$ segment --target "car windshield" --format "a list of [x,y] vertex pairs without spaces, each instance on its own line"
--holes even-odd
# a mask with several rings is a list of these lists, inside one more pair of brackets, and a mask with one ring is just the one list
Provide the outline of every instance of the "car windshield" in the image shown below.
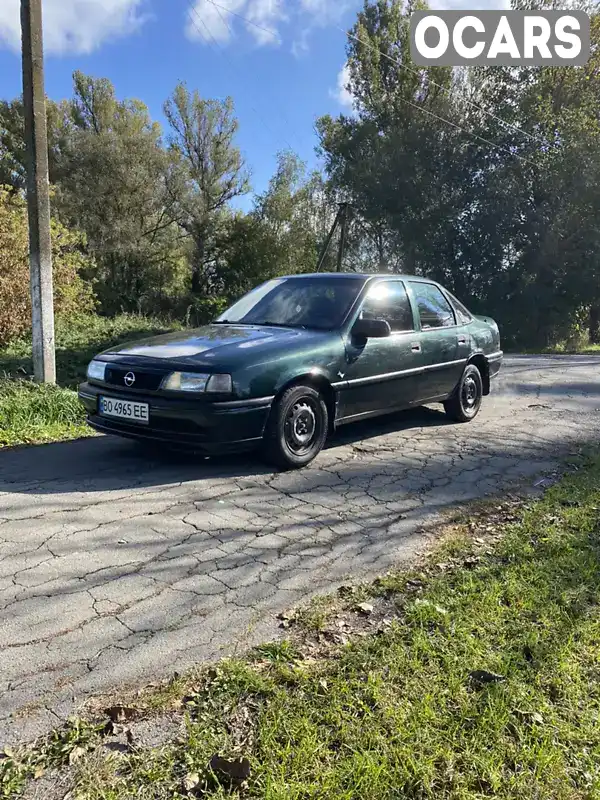
[[364,279],[357,276],[344,276],[328,278],[324,277],[294,277],[271,280],[255,289],[242,298],[216,320],[217,323],[232,323],[254,325],[293,327],[323,330],[333,330],[341,325],[364,284]]

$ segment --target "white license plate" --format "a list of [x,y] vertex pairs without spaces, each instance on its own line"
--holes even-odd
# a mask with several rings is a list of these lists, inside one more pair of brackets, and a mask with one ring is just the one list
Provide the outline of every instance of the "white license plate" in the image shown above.
[[100,415],[123,419],[133,422],[145,424],[149,424],[149,404],[136,402],[101,396],[99,399],[99,411]]

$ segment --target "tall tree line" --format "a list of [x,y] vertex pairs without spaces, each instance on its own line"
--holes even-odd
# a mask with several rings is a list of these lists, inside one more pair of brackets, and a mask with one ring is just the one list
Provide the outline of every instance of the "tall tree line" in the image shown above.
[[[359,13],[348,44],[349,90],[354,98],[355,114],[319,120],[321,148],[329,181],[354,204],[363,223],[362,245],[382,267],[428,275],[443,282],[475,309],[497,316],[507,341],[515,345],[544,346],[575,336],[585,325],[593,342],[600,340],[600,17],[594,7],[588,8],[592,21],[592,56],[585,68],[476,68],[459,70],[416,67],[410,60],[409,19],[412,11],[425,5],[411,0],[373,0]],[[521,7],[551,7],[552,3],[526,0],[512,4]]]
[[[320,241],[325,237],[330,215],[324,180],[317,174],[308,174],[304,165],[290,152],[279,153],[277,170],[267,190],[256,197],[248,214],[235,210],[234,201],[251,191],[249,171],[236,144],[238,125],[231,100],[205,99],[182,82],[164,104],[167,131],[151,120],[147,107],[138,100],[119,100],[110,81],[74,74],[73,98],[59,103],[48,101],[50,176],[53,192],[53,212],[62,224],[85,235],[79,244],[87,258],[82,277],[93,283],[100,311],[109,314],[126,311],[169,313],[199,320],[264,278],[286,271],[305,271],[314,265]],[[0,185],[21,196],[25,186],[25,156],[22,100],[0,101]]]
[[[238,125],[232,102],[207,99],[180,83],[165,104],[166,131],[152,121],[145,105],[137,100],[118,100],[111,82],[75,73],[72,99],[49,105],[49,138],[53,207],[60,224],[77,231],[84,256],[82,277],[92,282],[101,312],[133,311],[169,313],[198,322],[263,279],[279,274],[313,270],[340,200],[351,202],[352,218],[344,267],[351,270],[418,273],[440,280],[474,309],[496,316],[508,344],[542,347],[587,333],[593,342],[600,340],[600,18],[592,7],[592,58],[583,68],[421,68],[411,63],[408,26],[412,11],[427,7],[419,0],[367,0],[350,33],[347,54],[353,113],[321,118],[317,125],[323,172],[309,173],[293,153],[283,152],[267,189],[253,198],[249,212],[236,211],[237,199],[251,191],[250,172],[236,144]],[[24,187],[23,109],[20,100],[0,102],[0,183],[19,195]],[[513,0],[521,8],[552,6],[553,0]]]

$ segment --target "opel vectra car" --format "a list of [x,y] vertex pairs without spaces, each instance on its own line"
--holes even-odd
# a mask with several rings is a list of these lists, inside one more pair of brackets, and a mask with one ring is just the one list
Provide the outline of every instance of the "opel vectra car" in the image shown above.
[[493,319],[474,315],[438,283],[420,277],[337,273],[297,275],[270,280],[244,296],[210,325],[193,330],[164,335],[107,350],[90,362],[86,379],[78,393],[88,412],[88,422],[96,431],[190,449],[208,455],[259,448],[280,468],[299,468],[311,462],[323,447],[328,435],[340,425],[418,405],[441,402],[451,419],[467,423],[476,416],[502,361],[499,330]]

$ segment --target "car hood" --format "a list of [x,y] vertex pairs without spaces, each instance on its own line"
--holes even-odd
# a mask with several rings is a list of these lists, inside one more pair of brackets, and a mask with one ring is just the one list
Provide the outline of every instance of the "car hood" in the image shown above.
[[328,333],[279,327],[226,324],[212,324],[196,329],[152,337],[109,349],[101,354],[109,360],[138,360],[155,359],[189,363],[206,366],[228,364],[233,361],[246,360],[255,353],[261,357],[270,352],[286,350],[296,345],[313,344],[317,340],[332,335]]

